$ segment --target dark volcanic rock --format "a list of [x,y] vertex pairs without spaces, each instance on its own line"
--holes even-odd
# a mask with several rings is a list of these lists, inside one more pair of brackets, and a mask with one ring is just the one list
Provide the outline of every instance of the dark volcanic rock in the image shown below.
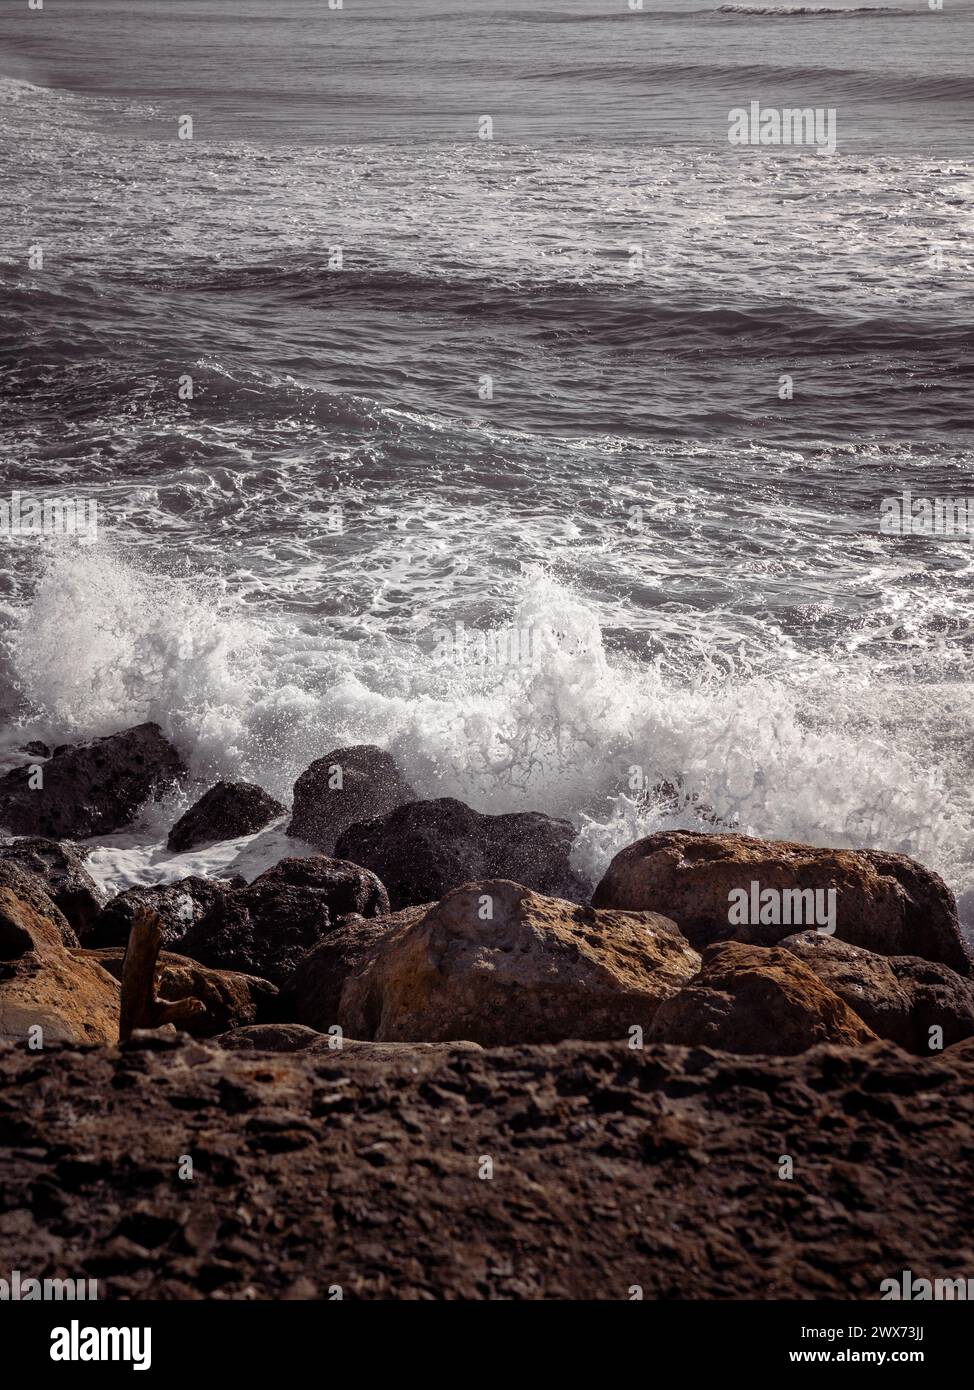
[[415,793],[402,776],[393,758],[389,753],[369,745],[359,745],[336,749],[311,764],[295,782],[292,817],[287,833],[331,853],[340,834],[351,824],[383,815],[403,803],[415,800]]
[[882,956],[813,930],[787,937],[780,945],[795,954],[879,1036],[894,1041],[908,1051],[924,1054],[974,1035],[974,983],[944,965],[913,956]]
[[390,932],[421,918],[433,904],[405,909],[401,912],[368,918],[350,918],[330,932],[319,944],[302,956],[282,991],[282,1013],[322,1033],[338,1023],[341,997],[346,981],[364,967],[374,956],[380,944]]
[[284,813],[286,808],[257,785],[246,783],[229,783],[221,781],[211,788],[181,816],[169,832],[167,847],[174,852],[181,853],[203,844],[234,839],[256,832]]
[[[300,1285],[302,1298],[325,1298],[336,1284],[346,1299],[629,1300],[636,1285],[645,1299],[877,1300],[882,1280],[906,1270],[969,1277],[974,1062],[958,1046],[934,1058],[910,1058],[888,1043],[847,1050],[826,1045],[794,1058],[733,1057],[706,1051],[593,1043],[497,1050],[347,1049],[332,1055],[232,1051],[192,1040],[144,1038],[122,1050],[58,1048],[52,1059],[0,1046],[0,1229],[5,1267],[55,1278],[98,1273],[100,1298],[198,1297],[279,1299]],[[193,1182],[178,1180],[183,1155],[193,1157]],[[783,1152],[794,1161],[793,1180],[778,1177]],[[481,1178],[483,1156],[491,1158],[493,1180]]]
[[[246,1027],[276,1017],[277,988],[269,982],[253,976],[227,971],[211,970],[182,955],[164,951],[159,956],[157,998],[172,1002],[192,997],[204,1003],[206,1013],[186,1020],[185,1031],[196,1037],[208,1037],[233,1029]],[[123,948],[114,948],[75,952],[75,958],[102,966],[115,980],[120,981],[125,952]]]
[[180,951],[209,966],[258,975],[280,985],[287,980],[300,958],[351,913],[384,911],[388,906],[384,889],[377,879],[361,867],[323,856],[303,860],[285,859],[247,886],[222,894],[180,940]]
[[321,894],[335,922],[354,914],[371,917],[389,912],[389,899],[384,887],[375,874],[355,863],[322,855],[303,858],[285,858],[254,879],[254,885],[276,885],[306,888]]
[[57,749],[51,759],[41,765],[42,787],[30,788],[30,765],[13,769],[0,779],[0,823],[15,834],[64,838],[83,838],[120,830],[132,822],[145,802],[161,794],[186,774],[182,760],[155,723],[147,723],[89,743]]
[[781,841],[765,841],[741,835],[677,831],[656,833],[629,846],[616,855],[592,897],[593,905],[631,911],[655,910],[673,918],[698,950],[713,941],[733,939],[771,946],[809,923],[729,924],[729,895],[757,882],[761,889],[836,891],[836,935],[841,939],[882,955],[912,955],[943,963],[964,975],[974,974],[974,961],[960,933],[954,897],[941,878],[905,856],[870,850],[837,850]]
[[15,863],[42,879],[49,894],[81,940],[89,933],[101,912],[106,897],[83,865],[82,855],[73,844],[37,837],[28,837],[0,845],[0,862]]
[[83,939],[83,944],[91,949],[126,945],[137,907],[148,907],[158,914],[162,925],[164,947],[170,949],[179,943],[189,930],[227,894],[234,889],[224,880],[212,880],[191,876],[171,884],[148,887],[136,887],[126,890],[109,901],[92,929]]
[[384,936],[367,965],[347,980],[342,993],[338,1022],[351,1037],[381,1041],[446,1041],[465,1038],[487,1045],[557,1042],[569,1038],[626,1038],[633,1027],[648,1028],[661,1004],[697,973],[701,960],[670,921],[655,914],[602,911],[542,895],[505,880],[488,880],[459,888],[414,919],[405,911],[403,924]]
[[704,950],[700,973],[682,990],[660,1003],[649,1033],[653,1041],[689,1046],[703,1046],[741,1054],[796,1054],[825,1041],[854,1046],[875,1040],[875,1035],[857,1015],[791,952],[733,942],[712,944]]
[[393,910],[440,899],[453,888],[479,879],[502,878],[521,883],[535,891],[577,902],[585,900],[588,891],[569,866],[569,856],[575,833],[570,823],[539,813],[481,814],[457,800],[446,798],[405,804],[385,816],[351,826],[339,839],[335,852],[374,871],[386,886]]

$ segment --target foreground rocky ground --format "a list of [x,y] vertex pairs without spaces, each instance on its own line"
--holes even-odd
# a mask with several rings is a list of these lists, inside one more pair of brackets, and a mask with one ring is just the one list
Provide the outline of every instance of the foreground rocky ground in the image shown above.
[[[824,1044],[793,1058],[745,1057],[656,1045],[633,1051],[624,1043],[572,1043],[482,1051],[402,1046],[275,1054],[156,1034],[142,1036],[122,1049],[57,1045],[35,1054],[15,1043],[0,1044],[0,1245],[6,1265],[40,1276],[98,1277],[101,1298],[327,1298],[337,1285],[345,1298],[628,1299],[637,1285],[645,1298],[878,1298],[880,1281],[902,1271],[967,1277],[974,1268],[969,1196],[974,1178],[974,1049],[965,1042],[932,1058],[911,1057],[887,1042],[846,1049]],[[793,1161],[793,1178],[779,1177],[785,1155]]]
[[[101,1298],[878,1299],[883,1279],[974,1277],[974,1232],[967,1209],[974,1170],[974,961],[947,884],[905,855],[752,839],[702,819],[699,830],[658,831],[620,850],[597,885],[583,884],[571,865],[573,825],[534,811],[488,816],[449,798],[419,801],[388,752],[365,746],[333,749],[296,780],[289,833],[297,848],[252,880],[185,878],[106,895],[87,871],[85,837],[117,831],[187,772],[158,727],[148,723],[83,746],[24,745],[25,762],[0,778],[0,1273],[99,1280]],[[171,850],[255,834],[286,809],[258,786],[219,782],[170,827]]]

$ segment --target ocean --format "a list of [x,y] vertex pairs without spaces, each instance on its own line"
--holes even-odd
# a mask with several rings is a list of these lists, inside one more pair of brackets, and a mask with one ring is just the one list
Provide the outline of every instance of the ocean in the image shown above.
[[[699,1],[525,0],[343,0],[52,0],[0,12],[0,500],[68,498],[97,508],[97,535],[0,536],[0,710],[7,763],[29,737],[64,743],[156,719],[191,761],[193,784],[132,833],[95,845],[91,862],[109,887],[168,879],[233,858],[171,857],[160,845],[179,808],[218,776],[255,780],[282,797],[310,760],[344,743],[375,742],[392,749],[421,796],[456,795],[481,810],[542,809],[574,820],[577,868],[595,880],[617,849],[650,830],[718,823],[760,836],[903,851],[942,872],[974,925],[974,712],[971,527],[881,526],[893,503],[913,521],[974,505],[972,468],[974,0],[875,5],[702,5]],[[836,146],[729,143],[729,114],[752,106],[831,111]],[[261,860],[261,847],[239,844],[236,863]]]

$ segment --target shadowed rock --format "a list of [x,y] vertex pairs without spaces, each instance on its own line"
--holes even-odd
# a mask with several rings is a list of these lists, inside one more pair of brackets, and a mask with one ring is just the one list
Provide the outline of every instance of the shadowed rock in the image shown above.
[[49,760],[39,765],[42,785],[31,787],[31,765],[15,768],[0,779],[0,826],[7,826],[14,834],[60,838],[80,838],[111,833],[130,825],[146,801],[160,796],[187,773],[180,757],[155,723],[147,723],[85,744],[61,746]]
[[336,749],[311,764],[298,778],[294,787],[292,818],[287,833],[320,848],[330,854],[335,848],[338,837],[351,824],[383,815],[401,804],[415,800],[415,793],[402,776],[394,759],[389,753],[369,745],[357,745]]
[[370,918],[350,917],[325,936],[321,942],[302,956],[282,990],[281,1005],[283,1014],[323,1033],[338,1023],[342,992],[349,977],[359,972],[373,958],[381,943],[391,931],[419,920],[434,904],[427,905]]
[[172,852],[181,853],[200,845],[233,839],[256,832],[284,813],[286,808],[257,785],[246,783],[230,783],[220,781],[211,788],[180,817],[169,832],[167,846]]
[[29,837],[11,841],[0,846],[0,862],[15,864],[42,880],[48,893],[81,940],[88,934],[101,913],[106,896],[85,868],[81,852],[73,844],[39,837]]
[[405,804],[385,816],[351,826],[339,839],[335,852],[372,870],[385,883],[393,910],[437,900],[459,885],[487,878],[506,878],[543,893],[577,902],[588,898],[586,887],[570,868],[569,857],[575,833],[570,822],[534,812],[484,816],[456,799],[444,798]]
[[846,1002],[878,1036],[892,1040],[908,1051],[923,1054],[974,1035],[974,983],[944,965],[914,956],[882,956],[813,930],[787,937],[780,944],[808,965],[825,985]]
[[137,912],[141,908],[148,908],[160,917],[164,947],[171,948],[179,943],[191,928],[224,896],[233,890],[232,885],[222,880],[214,880],[191,876],[171,884],[148,887],[133,887],[114,897],[106,905],[97,921],[82,943],[92,949],[126,945]]
[[212,968],[241,971],[284,984],[302,956],[350,913],[385,911],[389,905],[383,887],[374,876],[360,866],[322,856],[304,860],[286,859],[245,887],[218,896],[211,909],[195,922],[179,942],[181,951]]

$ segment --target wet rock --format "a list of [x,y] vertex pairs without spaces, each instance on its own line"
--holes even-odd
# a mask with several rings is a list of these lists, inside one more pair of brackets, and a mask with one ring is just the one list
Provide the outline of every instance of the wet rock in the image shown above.
[[186,774],[181,758],[155,723],[147,723],[88,743],[61,747],[40,768],[41,785],[32,787],[31,764],[16,768],[0,778],[0,824],[17,835],[75,839],[115,832],[130,824],[147,801],[162,794]]
[[813,930],[786,937],[780,944],[804,962],[832,992],[838,995],[880,1037],[889,1039],[910,1052],[925,1054],[974,1035],[974,983],[944,965],[913,956],[882,956]]
[[402,776],[394,759],[389,753],[368,744],[337,748],[311,764],[295,782],[292,817],[287,833],[332,854],[339,836],[350,824],[384,815],[403,803],[415,800],[415,793]]
[[281,860],[254,880],[254,886],[275,885],[305,888],[321,894],[334,921],[338,922],[351,915],[372,917],[389,912],[389,901],[385,888],[376,875],[356,863],[322,855]]
[[258,786],[247,783],[230,783],[221,781],[211,788],[182,815],[169,832],[167,846],[172,852],[181,853],[203,844],[229,840],[254,833],[285,813],[286,808]]
[[960,933],[954,897],[939,876],[905,856],[870,850],[838,850],[780,841],[765,841],[741,835],[676,831],[654,834],[623,849],[613,860],[593,896],[594,906],[632,911],[655,910],[671,916],[698,949],[714,941],[734,939],[770,946],[810,924],[808,919],[732,925],[729,920],[730,894],[758,883],[762,891],[835,890],[836,937],[882,955],[912,955],[940,962],[966,976],[974,973],[974,963]]
[[348,1036],[379,1041],[445,1041],[465,1038],[487,1045],[584,1039],[627,1038],[633,1025],[648,1027],[661,1003],[696,973],[700,960],[671,922],[655,914],[604,912],[538,894],[521,885],[502,880],[488,880],[458,888],[423,914],[387,935],[366,967],[345,982],[338,1019]]
[[[388,907],[385,891],[375,876],[359,866],[321,855],[305,859],[285,859],[243,888],[220,883],[211,887],[209,900],[200,899],[202,908],[176,941],[181,952],[214,969],[230,970],[259,976],[280,985],[286,981],[300,958],[352,912],[377,912]],[[158,899],[163,896],[161,890],[154,890]]]
[[191,876],[171,884],[127,889],[110,900],[82,944],[92,948],[124,946],[127,942],[136,910],[140,907],[149,907],[159,916],[162,926],[164,948],[172,948],[178,944],[194,924],[215,907],[216,903],[233,888],[228,882]]
[[[164,950],[159,957],[157,997],[168,1002],[191,998],[199,999],[205,1006],[205,1014],[187,1019],[184,1031],[195,1037],[210,1037],[228,1030],[248,1026],[276,1016],[277,988],[267,980],[235,972],[208,969],[193,959]],[[122,947],[74,952],[76,959],[91,962],[102,967],[120,983],[125,952]]]
[[459,885],[487,878],[506,878],[542,893],[580,902],[588,897],[586,887],[570,868],[569,857],[575,833],[571,823],[539,813],[513,813],[493,816],[481,814],[457,800],[444,798],[406,804],[379,818],[352,825],[338,840],[336,853],[372,870],[385,884],[393,910],[437,900]]
[[778,948],[723,942],[705,948],[700,971],[684,988],[661,1003],[648,1034],[651,1041],[745,1054],[793,1055],[825,1042],[854,1046],[876,1040],[874,1032],[793,953]]

